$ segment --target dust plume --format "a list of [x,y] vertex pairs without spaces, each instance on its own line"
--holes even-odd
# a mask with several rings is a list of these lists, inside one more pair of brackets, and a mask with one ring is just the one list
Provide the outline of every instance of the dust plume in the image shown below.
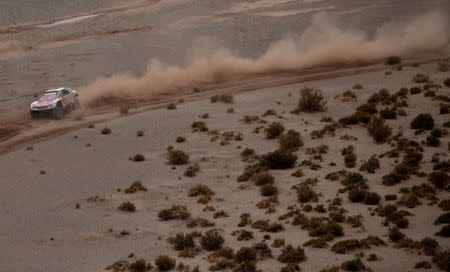
[[405,56],[442,49],[449,42],[448,20],[445,15],[435,12],[420,16],[406,23],[388,23],[380,27],[372,37],[359,29],[343,29],[337,26],[335,19],[324,13],[314,16],[310,25],[302,34],[292,34],[272,44],[265,53],[256,59],[239,57],[227,49],[219,46],[213,46],[205,40],[195,43],[188,63],[185,67],[177,66],[168,66],[156,59],[151,60],[145,73],[141,76],[134,76],[130,74],[120,74],[107,78],[101,78],[82,89],[82,98],[87,106],[93,106],[135,97],[145,98],[158,93],[174,92],[182,88],[200,87],[204,84],[228,80],[237,77],[284,71],[288,71],[329,64],[350,64],[374,62],[391,55]]

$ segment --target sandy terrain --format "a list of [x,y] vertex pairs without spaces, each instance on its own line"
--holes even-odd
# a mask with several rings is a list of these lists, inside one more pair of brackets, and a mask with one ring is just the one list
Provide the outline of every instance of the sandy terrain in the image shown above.
[[[248,226],[244,228],[253,231],[254,239],[239,242],[231,233],[238,229],[239,215],[250,212],[252,220],[267,219],[274,221],[292,205],[300,206],[291,187],[308,178],[319,178],[314,190],[320,194],[319,203],[326,207],[341,186],[339,182],[324,179],[328,173],[341,170],[357,171],[362,162],[374,154],[379,155],[389,150],[389,144],[375,144],[365,128],[359,125],[338,129],[334,137],[327,135],[320,139],[311,139],[310,132],[323,127],[322,118],[328,116],[338,119],[351,113],[372,94],[383,87],[395,92],[401,87],[412,87],[411,79],[418,72],[429,74],[434,82],[442,82],[449,74],[437,72],[435,63],[415,68],[408,67],[389,75],[379,71],[327,80],[307,82],[309,86],[320,88],[324,93],[329,109],[321,113],[296,115],[290,113],[296,106],[302,84],[268,88],[236,95],[233,104],[211,103],[209,99],[178,104],[176,110],[159,109],[121,117],[98,125],[94,128],[84,128],[34,145],[32,150],[23,149],[3,155],[0,159],[2,178],[0,194],[1,210],[0,242],[3,246],[0,264],[0,271],[100,271],[117,260],[141,258],[152,261],[161,254],[166,254],[191,267],[199,265],[201,271],[206,271],[211,264],[204,259],[210,253],[202,248],[196,258],[181,258],[166,240],[177,233],[198,230],[204,232],[210,228],[187,228],[184,220],[160,221],[157,212],[176,204],[186,205],[194,217],[203,217],[215,223],[225,239],[224,245],[236,250],[243,246],[250,246],[262,240],[265,233]],[[312,156],[305,154],[307,148],[323,144],[329,146],[329,150],[318,163],[323,167],[315,172],[301,165],[304,176],[297,178],[290,176],[296,169],[269,171],[275,178],[279,201],[273,213],[268,214],[254,205],[263,199],[253,182],[235,182],[247,163],[241,162],[238,156],[245,147],[253,148],[258,155],[277,149],[278,140],[265,140],[263,130],[258,134],[253,133],[254,128],[265,124],[246,124],[241,121],[245,115],[261,116],[267,109],[273,109],[282,117],[271,116],[263,117],[267,122],[280,121],[285,127],[300,131],[305,144],[297,153],[300,162]],[[432,258],[394,247],[387,236],[387,228],[382,225],[382,217],[370,215],[369,206],[359,203],[350,203],[345,194],[341,195],[343,208],[351,215],[362,214],[363,228],[352,228],[348,223],[342,223],[345,235],[329,242],[330,246],[339,240],[377,235],[388,245],[353,251],[347,254],[335,254],[328,248],[305,248],[306,261],[299,264],[303,271],[318,271],[328,265],[338,265],[358,252],[375,253],[381,259],[370,263],[363,258],[364,263],[374,271],[411,271],[419,260],[428,260]],[[439,104],[421,94],[407,96],[407,116],[387,121],[396,135],[401,126],[405,137],[421,142],[429,133],[415,135],[409,124],[418,113],[431,112],[439,129],[448,119],[448,115],[439,115]],[[401,230],[410,238],[418,240],[428,236],[438,241],[443,249],[450,247],[449,239],[432,235],[441,228],[432,223],[442,212],[436,205],[428,206],[423,199],[424,204],[411,209],[400,207],[415,215],[408,217],[410,227]],[[427,179],[414,176],[398,185],[388,187],[381,184],[381,177],[390,172],[395,164],[395,158],[382,158],[380,168],[373,174],[364,173],[371,191],[384,195],[398,193],[399,188],[424,183]],[[190,125],[206,112],[210,117],[204,120],[210,130],[240,132],[243,136],[243,141],[233,141],[223,146],[217,141],[211,142],[211,135],[191,131]],[[183,177],[187,165],[172,167],[166,161],[166,148],[169,144],[185,151],[191,156],[189,165],[199,163],[200,171],[194,178]],[[225,210],[229,217],[213,219],[214,212],[203,212],[204,205],[196,203],[196,198],[188,197],[188,191],[195,184],[206,184],[215,194],[209,204],[217,210]],[[291,219],[278,221],[284,225],[284,231],[270,234],[269,247],[275,238],[285,238],[286,244],[301,245],[309,239],[308,232],[290,224]],[[421,171],[430,172],[432,168],[431,157],[437,152],[447,153],[448,136],[444,136],[438,148],[425,146]],[[283,265],[276,260],[281,250],[277,248],[271,248],[274,257],[257,262],[257,267],[263,271],[278,271]],[[354,146],[358,164],[352,169],[345,168],[340,150],[350,144]],[[344,102],[334,97],[357,83],[363,84],[363,90],[355,90],[358,102]],[[116,191],[129,185],[135,180],[141,180],[149,191],[130,194]],[[127,213],[116,210],[120,203],[127,200],[136,204],[136,213]],[[141,152],[147,160],[133,163],[128,157]],[[438,191],[435,196],[440,200],[449,198],[448,192]],[[88,202],[87,198],[98,195],[106,199],[100,202]],[[356,141],[340,140],[342,134],[357,137]],[[106,126],[112,129],[112,134],[103,135],[99,132]],[[308,217],[327,215],[314,212],[304,212]],[[177,136],[187,137],[185,143],[175,143]],[[139,128],[145,131],[144,137],[135,137]],[[130,235],[121,237],[118,232],[128,230]],[[444,87],[437,94],[447,94],[449,89]],[[395,202],[382,199],[381,205]],[[229,107],[234,108],[234,113],[226,113]],[[127,258],[132,251],[136,257]],[[329,166],[329,162],[335,162],[337,166]]]

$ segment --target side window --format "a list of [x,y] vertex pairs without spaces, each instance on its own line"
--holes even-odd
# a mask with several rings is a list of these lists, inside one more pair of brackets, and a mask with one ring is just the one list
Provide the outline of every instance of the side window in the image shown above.
[[65,89],[63,90],[62,91],[62,95],[65,96],[71,93],[69,92],[71,91],[69,91]]

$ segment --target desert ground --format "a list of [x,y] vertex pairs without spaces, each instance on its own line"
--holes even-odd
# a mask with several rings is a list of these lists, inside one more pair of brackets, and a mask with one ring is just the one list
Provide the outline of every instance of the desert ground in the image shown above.
[[[450,134],[450,59],[448,21],[449,1],[286,1],[173,1],[76,1],[43,1],[39,3],[0,3],[0,244],[0,271],[243,271],[450,271]],[[61,85],[77,87],[83,108],[67,114],[62,120],[31,120],[27,105],[44,89]]]

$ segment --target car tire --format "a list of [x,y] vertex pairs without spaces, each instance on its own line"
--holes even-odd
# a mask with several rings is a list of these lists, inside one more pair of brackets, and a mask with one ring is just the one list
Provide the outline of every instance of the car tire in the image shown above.
[[53,108],[52,114],[55,119],[59,119],[58,120],[63,118],[64,114],[64,110],[61,104],[62,103],[58,103],[54,109]]
[[39,112],[33,111],[30,112],[32,119],[36,119],[39,118]]

